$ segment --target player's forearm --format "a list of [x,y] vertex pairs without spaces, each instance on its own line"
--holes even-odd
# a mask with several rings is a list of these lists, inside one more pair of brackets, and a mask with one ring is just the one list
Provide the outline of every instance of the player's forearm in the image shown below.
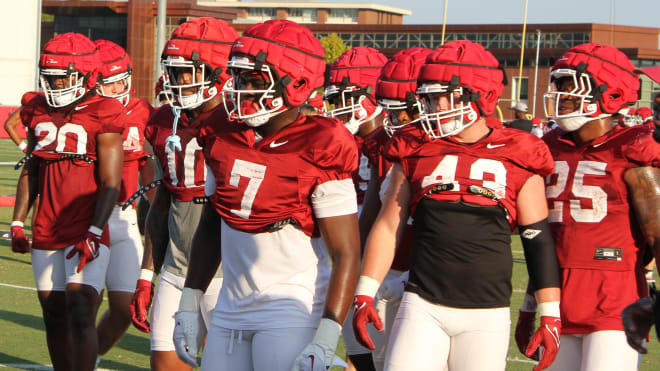
[[24,167],[22,170],[17,183],[15,202],[12,221],[19,221],[24,222],[27,216],[29,209],[29,192],[30,194],[29,185],[29,179],[28,169]]
[[20,117],[20,113],[23,107],[19,107],[18,109],[11,113],[11,114],[7,119],[4,124],[4,128],[13,142],[18,146],[24,143],[18,132],[17,128],[19,123],[21,122]]
[[97,136],[97,141],[98,161],[96,165],[99,176],[99,183],[100,193],[96,203],[96,209],[91,224],[103,230],[112,212],[114,207],[117,203],[120,192],[122,177],[123,153],[121,135],[117,133],[105,133]]
[[359,275],[360,263],[358,222],[356,213],[339,216],[319,219],[319,228],[332,262],[332,269],[327,292],[323,317],[330,319],[339,323],[343,323],[350,309]]
[[200,222],[194,235],[189,260],[188,272],[186,278],[185,287],[206,291],[206,290],[218,269],[221,261],[220,232],[220,218],[211,204],[204,205]]
[[162,267],[162,260],[158,261],[159,262],[155,261],[152,252],[152,243],[151,238],[147,230],[145,230],[144,239],[144,243],[143,254],[142,258],[141,269],[145,269],[150,270],[158,274],[159,274]]
[[366,241],[368,235],[378,214],[378,210],[380,209],[380,202],[378,194],[380,187],[377,171],[372,170],[371,173],[367,191],[364,198],[362,211],[360,214],[359,220],[360,240],[361,252],[363,255]]
[[551,287],[547,288],[541,289],[535,291],[534,294],[537,303],[543,303],[558,302],[560,301],[561,293],[560,288]]
[[628,186],[630,203],[640,229],[644,236],[649,247],[650,246],[656,258],[660,258],[660,169],[653,167],[642,167],[630,169],[624,174],[624,180]]
[[389,270],[394,259],[396,246],[399,239],[396,226],[390,225],[384,220],[379,218],[374,224],[368,236],[363,258],[361,275],[367,276],[374,279],[379,282],[383,281]]

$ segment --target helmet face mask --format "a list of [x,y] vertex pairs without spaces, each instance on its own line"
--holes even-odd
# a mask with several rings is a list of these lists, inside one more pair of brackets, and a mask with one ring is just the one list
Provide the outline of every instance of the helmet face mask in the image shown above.
[[449,84],[433,83],[424,83],[418,88],[417,93],[422,103],[422,111],[420,117],[421,126],[430,137],[435,139],[458,134],[478,120],[480,115],[468,97],[472,95],[466,87],[458,86],[451,90]]
[[600,117],[600,112],[594,92],[596,85],[595,81],[586,73],[579,74],[575,69],[567,68],[560,68],[551,72],[550,79],[551,82],[548,91],[544,96],[544,105],[546,116],[551,119],[557,121],[558,125],[565,131],[573,131],[578,129],[588,122]]
[[330,109],[323,112],[323,116],[330,117],[335,117],[344,122],[347,128],[352,134],[356,134],[362,124],[373,119],[382,112],[382,108],[376,105],[371,101],[369,96],[365,95],[365,90],[355,85],[342,86],[334,85],[330,85],[325,89],[324,98]]
[[[108,97],[116,98],[125,106],[127,106],[130,98],[132,80],[130,71],[126,71],[103,79],[103,81],[98,84],[96,90],[98,95]],[[113,90],[117,91],[119,92],[113,92]]]
[[[228,63],[228,69],[233,78],[225,84],[222,90],[224,97],[224,103],[230,119],[241,121],[252,127],[257,127],[265,124],[273,117],[286,110],[282,97],[278,96],[275,89],[278,78],[277,73],[266,63],[262,64],[260,70],[256,70],[256,65],[251,58],[243,56],[233,56]],[[229,106],[227,102],[233,102],[233,107]]]
[[217,95],[217,90],[211,68],[205,63],[191,61],[181,56],[174,56],[170,55],[163,59],[161,63],[164,73],[163,89],[172,93],[165,96],[169,104],[173,106],[178,106],[184,109],[194,109]]
[[80,99],[87,93],[84,79],[78,71],[60,69],[42,68],[40,71],[40,84],[45,93],[48,105],[54,108],[59,108],[67,106]]
[[[391,137],[395,131],[407,125],[419,122],[421,118],[422,107],[422,103],[419,99],[415,97],[414,101],[410,102],[402,100],[384,98],[378,99],[378,104],[383,110],[383,126],[386,132]],[[406,111],[410,120],[402,121],[400,119],[400,115],[402,111]]]

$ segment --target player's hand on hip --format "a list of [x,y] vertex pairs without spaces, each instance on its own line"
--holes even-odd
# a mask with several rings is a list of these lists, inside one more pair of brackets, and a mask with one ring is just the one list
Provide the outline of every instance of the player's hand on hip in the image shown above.
[[99,256],[99,250],[101,243],[101,238],[103,231],[102,229],[95,226],[90,226],[85,238],[74,245],[73,249],[67,254],[66,259],[72,259],[77,253],[80,260],[75,273],[80,273],[86,264]]
[[12,251],[18,253],[26,253],[30,251],[29,242],[29,238],[25,235],[23,222],[17,221],[13,221],[10,227],[11,239],[11,243]]
[[296,358],[290,371],[326,371],[335,366],[340,366],[348,369],[348,365],[341,359],[335,355],[337,345],[341,331],[341,326],[336,321],[326,318],[322,318],[313,339],[299,354]]
[[644,343],[649,333],[650,329],[654,323],[654,316],[653,303],[651,297],[646,297],[640,299],[624,308],[622,312],[622,318],[623,326],[627,341],[630,346],[641,354],[646,354],[648,350],[644,347]]
[[152,301],[154,284],[153,281],[155,275],[153,271],[142,268],[140,278],[137,282],[136,289],[129,307],[132,323],[138,330],[146,333],[150,333],[150,325],[148,321],[148,312]]
[[561,324],[561,320],[559,317],[549,316],[541,316],[540,321],[540,325],[532,337],[525,353],[526,356],[531,358],[534,353],[541,347],[539,363],[534,367],[534,371],[540,371],[545,369],[551,365],[555,358],[559,349],[560,344]]
[[375,300],[384,300],[392,302],[396,302],[400,301],[403,295],[405,287],[408,281],[409,274],[408,270],[399,276],[389,279],[384,280],[375,296]]
[[205,328],[200,311],[200,303],[203,293],[201,290],[184,287],[179,305],[179,310],[174,314],[175,322],[175,327],[173,335],[173,339],[177,355],[185,363],[193,367],[198,367],[197,358],[197,354],[199,350],[199,345],[201,344],[206,333]]

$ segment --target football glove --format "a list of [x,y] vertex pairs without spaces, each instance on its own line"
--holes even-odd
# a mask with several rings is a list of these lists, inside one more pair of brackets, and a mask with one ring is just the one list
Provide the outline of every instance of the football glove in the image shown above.
[[392,302],[396,302],[400,301],[403,295],[405,287],[408,281],[409,274],[408,270],[399,276],[389,279],[384,280],[375,296],[375,300],[384,300]]
[[[519,311],[519,315],[515,330],[515,340],[519,350],[524,355],[526,355],[526,349],[534,333],[537,307],[535,297],[529,294],[525,294],[522,305]],[[537,361],[539,360],[539,351],[537,350],[530,358]]]
[[525,353],[526,356],[531,358],[537,350],[542,347],[539,353],[539,363],[534,367],[534,371],[540,371],[545,369],[551,365],[555,358],[559,349],[560,344],[561,324],[561,320],[559,316],[559,302],[547,302],[539,304],[540,320],[540,325],[532,337]]
[[342,326],[330,319],[322,318],[318,328],[311,342],[302,351],[296,358],[290,371],[326,371],[335,366],[340,366],[343,368],[348,368],[347,364],[335,354]]
[[80,260],[75,273],[80,273],[88,262],[93,260],[99,256],[99,249],[101,242],[101,238],[103,231],[102,229],[95,226],[90,226],[85,238],[74,245],[73,249],[67,254],[66,259],[72,259],[77,253]]
[[199,346],[202,342],[206,334],[206,331],[200,311],[200,303],[201,299],[204,294],[201,290],[184,287],[179,305],[179,309],[175,314],[175,327],[173,335],[173,339],[177,355],[185,363],[193,367],[198,367],[197,356],[199,350]]
[[637,351],[642,354],[646,354],[647,350],[644,346],[644,342],[648,335],[651,327],[654,323],[653,300],[649,297],[644,297],[629,305],[622,311],[622,319],[624,330],[628,344]]
[[23,222],[17,221],[13,221],[10,226],[11,236],[11,243],[12,251],[18,253],[25,253],[29,252],[29,238],[25,235],[23,226]]
[[146,269],[142,269],[140,278],[137,282],[136,289],[129,307],[132,323],[138,330],[146,333],[150,333],[150,325],[148,321],[148,311],[152,301],[154,284],[153,283],[153,279],[155,275],[153,271]]
[[[527,348],[534,333],[536,314],[535,312],[527,312],[519,311],[519,315],[515,330],[515,340],[519,350],[522,354],[526,355]],[[539,359],[539,352],[537,349],[529,358],[538,361]]]
[[377,292],[380,285],[376,280],[367,276],[360,276],[354,299],[353,306],[354,313],[353,316],[353,328],[355,337],[358,342],[369,349],[375,350],[375,347],[368,333],[367,324],[372,322],[377,330],[382,331],[383,327],[377,311],[374,306],[374,294]]

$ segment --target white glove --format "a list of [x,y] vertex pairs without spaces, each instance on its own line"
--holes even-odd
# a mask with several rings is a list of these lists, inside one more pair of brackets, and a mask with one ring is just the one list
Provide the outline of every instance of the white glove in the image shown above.
[[201,299],[204,294],[201,290],[184,287],[179,305],[179,310],[174,314],[175,322],[175,327],[173,335],[173,339],[177,354],[180,359],[187,364],[193,367],[198,367],[197,360],[197,355],[199,348],[206,334],[206,329],[200,311],[200,303]]
[[337,345],[342,327],[336,322],[330,319],[322,318],[318,328],[311,343],[309,343],[297,357],[290,371],[326,371],[335,366],[341,366],[348,369],[348,365],[341,359],[335,355]]
[[409,271],[406,271],[399,276],[392,278],[388,280],[384,280],[375,296],[375,300],[384,300],[394,302],[400,301],[403,295],[405,287],[408,281],[409,275]]

